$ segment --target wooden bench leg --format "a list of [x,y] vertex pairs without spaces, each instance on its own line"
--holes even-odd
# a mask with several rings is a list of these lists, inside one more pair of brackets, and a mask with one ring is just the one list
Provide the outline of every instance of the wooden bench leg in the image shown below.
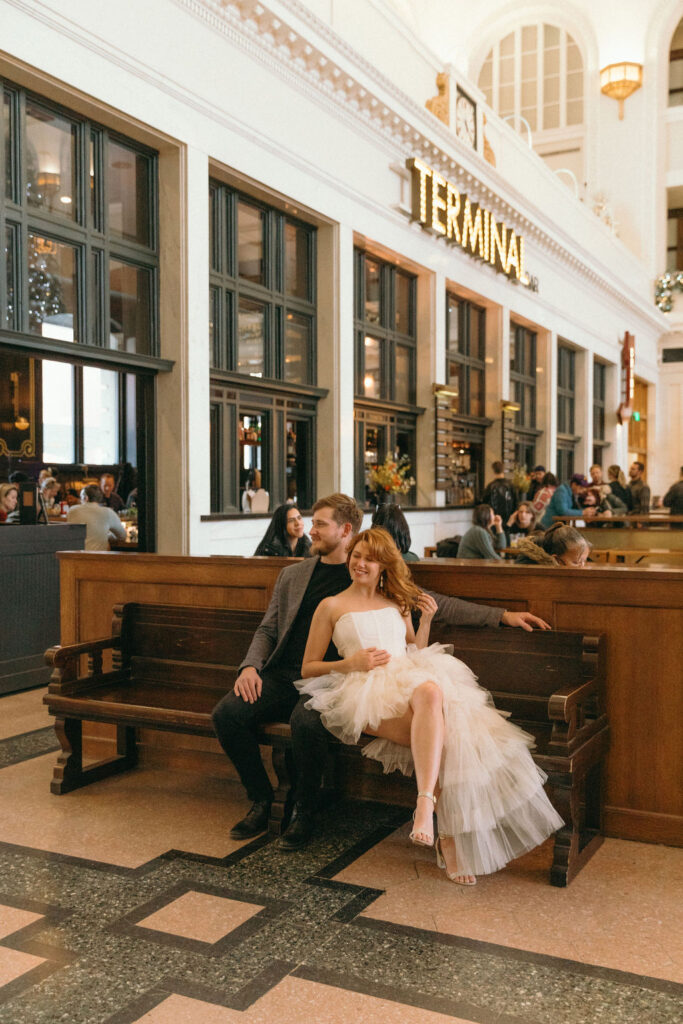
[[53,772],[53,777],[50,788],[53,794],[62,795],[94,782],[129,769],[137,764],[137,756],[135,728],[125,726],[117,726],[117,751],[119,756],[92,765],[84,769],[82,753],[82,720],[56,716],[55,721],[55,731],[62,749]]
[[582,779],[575,779],[572,785],[553,785],[553,804],[566,823],[556,834],[550,880],[553,886],[566,887],[605,841],[602,829],[602,763],[598,762],[590,768]]
[[278,782],[274,795],[270,814],[268,830],[271,835],[280,836],[286,827],[291,811],[291,801],[293,770],[292,750],[290,746],[273,745],[272,750],[272,763]]

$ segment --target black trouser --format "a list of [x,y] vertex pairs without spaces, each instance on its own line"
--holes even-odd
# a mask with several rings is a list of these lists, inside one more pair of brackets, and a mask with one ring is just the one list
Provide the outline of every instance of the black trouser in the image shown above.
[[315,807],[325,765],[329,734],[322,724],[319,713],[305,708],[304,704],[308,697],[300,698],[293,684],[293,677],[288,674],[264,671],[261,675],[263,685],[261,696],[252,705],[231,691],[214,708],[212,715],[215,731],[223,749],[234,765],[250,799],[254,801],[272,801],[273,791],[261,757],[257,736],[258,727],[265,723],[291,720],[292,744],[296,775],[295,800],[312,811]]

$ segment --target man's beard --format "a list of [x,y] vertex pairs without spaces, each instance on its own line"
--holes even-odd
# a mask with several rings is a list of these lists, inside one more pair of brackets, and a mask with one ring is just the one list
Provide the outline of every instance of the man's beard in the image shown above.
[[326,556],[336,548],[337,544],[331,544],[322,540],[312,542],[310,551],[312,555],[317,555]]

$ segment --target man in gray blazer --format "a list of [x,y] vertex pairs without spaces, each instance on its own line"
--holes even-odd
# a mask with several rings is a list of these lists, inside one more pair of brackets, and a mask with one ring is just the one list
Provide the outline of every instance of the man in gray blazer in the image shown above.
[[[313,508],[311,557],[286,568],[280,573],[267,611],[254,636],[233,688],[214,709],[213,722],[219,741],[238,772],[253,805],[247,814],[229,833],[235,839],[249,839],[266,830],[273,794],[256,739],[258,726],[266,722],[290,720],[296,777],[294,810],[290,824],[281,841],[282,849],[295,850],[309,842],[313,829],[315,812],[329,738],[318,713],[305,708],[306,697],[300,698],[293,682],[301,677],[301,667],[312,616],[320,601],[347,588],[351,584],[345,560],[349,541],[360,528],[364,514],[351,497],[335,493],[316,502]],[[526,612],[514,613],[434,593],[439,609],[436,617],[452,625],[493,627],[503,624],[525,628],[550,628],[541,620]],[[325,660],[334,660],[339,656],[331,644]]]

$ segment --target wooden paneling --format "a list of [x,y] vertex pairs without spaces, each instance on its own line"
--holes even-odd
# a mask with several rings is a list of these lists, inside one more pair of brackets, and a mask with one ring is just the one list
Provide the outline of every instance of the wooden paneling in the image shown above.
[[[607,711],[611,727],[611,745],[607,766],[606,820],[608,834],[630,839],[683,844],[683,688],[680,681],[683,662],[683,570],[593,565],[580,570],[432,559],[410,565],[417,582],[428,589],[514,610],[527,609],[545,618],[554,628],[607,634]],[[281,559],[195,558],[109,553],[61,553],[62,644],[109,635],[113,606],[127,600],[238,608],[266,608],[277,575],[287,562]],[[155,761],[162,758],[161,745],[168,744],[172,761],[174,737],[164,735],[153,740]],[[194,763],[201,764],[203,740],[192,752]]]

